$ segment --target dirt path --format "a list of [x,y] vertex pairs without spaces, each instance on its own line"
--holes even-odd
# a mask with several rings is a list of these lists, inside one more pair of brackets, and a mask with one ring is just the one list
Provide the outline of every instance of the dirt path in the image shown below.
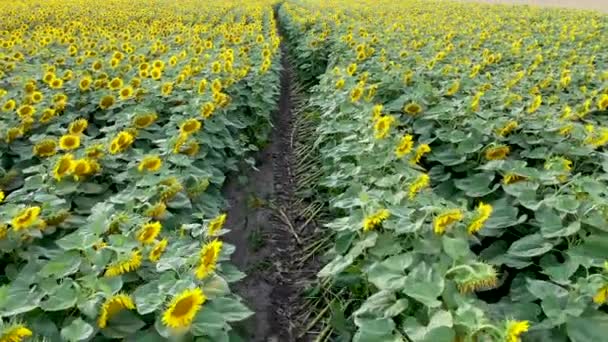
[[539,6],[547,6],[568,8],[585,9],[596,10],[608,13],[608,0],[472,0],[474,1],[497,4],[499,3],[504,4],[514,4],[523,5],[525,4]]
[[293,194],[293,189],[291,137],[293,123],[291,94],[293,73],[283,50],[282,60],[281,87],[278,111],[273,114],[273,127],[269,145],[261,151],[256,158],[258,171],[248,171],[246,184],[241,184],[236,177],[232,177],[225,186],[224,192],[229,204],[226,226],[232,232],[226,236],[226,241],[236,246],[236,250],[232,257],[233,263],[248,276],[236,285],[235,291],[244,298],[247,304],[256,314],[245,323],[240,334],[245,341],[261,342],[270,341],[275,342],[294,341],[295,328],[292,319],[294,304],[299,293],[294,286],[293,274],[297,273],[291,266],[291,262],[299,247],[288,227],[290,220],[290,205]]

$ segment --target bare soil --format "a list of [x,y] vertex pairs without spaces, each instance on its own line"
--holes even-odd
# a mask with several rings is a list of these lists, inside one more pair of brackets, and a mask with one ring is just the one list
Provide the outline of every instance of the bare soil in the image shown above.
[[567,8],[578,9],[582,9],[595,10],[604,12],[608,13],[608,0],[472,0],[475,1],[496,4],[512,4],[523,5],[546,6]]
[[294,74],[286,56],[285,46],[282,46],[282,59],[281,88],[278,111],[272,116],[273,128],[268,145],[256,156],[256,171],[250,171],[246,174],[247,182],[243,185],[236,176],[229,179],[223,191],[229,205],[226,227],[232,231],[225,237],[227,242],[236,246],[236,250],[232,257],[232,261],[239,269],[247,274],[246,278],[236,284],[234,291],[242,296],[248,307],[256,313],[240,327],[239,332],[245,342],[280,342],[295,341],[298,328],[295,317],[302,287],[302,278],[315,276],[316,270],[305,270],[295,265],[301,247],[291,231],[294,224],[298,224],[293,208],[294,199],[293,154],[292,148],[293,122],[292,85]]

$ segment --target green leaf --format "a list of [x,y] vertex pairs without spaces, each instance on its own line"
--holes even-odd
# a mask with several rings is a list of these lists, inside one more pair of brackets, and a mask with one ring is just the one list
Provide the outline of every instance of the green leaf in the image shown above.
[[221,313],[225,320],[230,322],[239,321],[243,320],[253,315],[253,312],[249,309],[242,303],[235,299],[227,297],[222,297],[214,299],[207,304],[205,304],[209,306],[217,312]]
[[81,341],[86,340],[94,334],[94,329],[92,325],[86,322],[80,318],[75,318],[77,319],[72,320],[70,324],[66,326],[61,329],[61,337],[65,340],[72,342],[73,341]]
[[104,336],[112,338],[117,339],[123,338],[132,334],[138,331],[146,325],[135,313],[129,310],[122,310],[109,319],[108,325],[102,332]]
[[549,251],[553,248],[553,244],[546,240],[539,234],[532,234],[524,237],[514,242],[510,247],[507,252],[511,255],[519,257],[532,257],[536,256],[541,255]]
[[550,296],[560,297],[564,297],[568,295],[568,291],[565,289],[559,286],[546,281],[531,279],[527,278],[527,288],[535,297],[540,299],[544,299]]
[[608,337],[606,333],[608,330],[608,315],[599,312],[593,316],[571,317],[566,323],[566,329],[569,337],[572,342],[608,341]]
[[469,249],[469,245],[467,241],[461,238],[451,238],[445,234],[442,238],[442,242],[443,248],[446,254],[456,261],[466,256],[471,254]]
[[154,281],[142,285],[137,288],[133,293],[134,302],[136,303],[137,312],[143,315],[154,312],[165,302],[166,294],[161,291],[158,286],[159,282],[158,281]]
[[419,264],[407,275],[403,292],[407,295],[419,301],[429,307],[436,307],[441,305],[441,302],[436,299],[443,292],[444,286],[444,279],[440,273],[432,267],[427,266],[424,262]]
[[404,270],[412,264],[414,260],[413,256],[410,254],[403,254],[391,257],[390,257],[383,261],[373,264],[368,271],[368,280],[381,290],[390,290],[399,291],[405,287],[405,274]]
[[490,189],[490,185],[495,177],[495,175],[492,171],[487,173],[482,173],[476,174],[467,178],[461,179],[457,179],[454,183],[457,188],[465,192],[466,195],[470,197],[482,197],[487,195],[495,191],[501,184],[496,184]]
[[208,334],[213,331],[223,330],[226,325],[226,321],[220,312],[215,311],[213,308],[208,306],[209,305],[204,305],[194,319],[192,324],[191,331],[194,336],[210,335]]
[[48,277],[53,276],[56,278],[63,278],[76,272],[80,266],[82,261],[81,257],[79,252],[75,251],[69,251],[63,253],[56,257],[48,261],[42,268],[40,272],[40,276],[44,277]]
[[78,291],[74,288],[75,283],[71,279],[67,278],[59,287],[57,287],[53,293],[49,294],[48,299],[40,303],[40,308],[46,311],[58,311],[67,309],[73,307],[76,303],[78,296]]
[[214,274],[207,278],[204,282],[202,288],[203,292],[210,298],[219,297],[230,293],[230,289],[228,283],[221,277]]

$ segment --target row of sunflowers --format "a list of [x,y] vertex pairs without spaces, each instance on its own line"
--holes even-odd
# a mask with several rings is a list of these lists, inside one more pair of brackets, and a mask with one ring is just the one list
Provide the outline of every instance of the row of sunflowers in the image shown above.
[[331,330],[343,340],[364,341],[606,341],[608,286],[608,161],[605,151],[608,138],[608,16],[593,12],[429,0],[377,1],[352,1],[288,0],[281,7],[278,14],[300,73],[311,84],[309,106],[318,112],[320,119],[316,133],[324,177],[321,182],[335,219],[326,224],[335,234],[335,243],[319,276],[330,280],[342,297],[331,306]]
[[220,190],[227,174],[252,161],[249,155],[264,143],[270,128],[269,118],[277,100],[279,43],[271,0],[218,2],[153,0],[82,1],[78,0],[2,1],[0,15],[0,315],[0,341],[16,342],[26,340],[71,341],[120,339],[126,341],[155,341],[180,336],[186,340],[229,341],[232,323],[246,318],[252,314],[228,286],[245,275],[228,262],[234,247],[222,241],[226,216]]

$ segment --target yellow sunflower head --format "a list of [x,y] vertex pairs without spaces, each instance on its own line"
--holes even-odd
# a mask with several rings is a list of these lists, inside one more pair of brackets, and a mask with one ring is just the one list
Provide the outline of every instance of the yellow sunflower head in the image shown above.
[[55,139],[50,138],[46,138],[36,143],[33,148],[33,154],[39,157],[46,157],[53,156],[56,152],[57,143],[56,143]]
[[132,122],[134,127],[141,129],[145,128],[149,126],[155,122],[158,116],[154,113],[148,113],[146,114],[139,114],[134,117]]
[[141,172],[146,171],[154,172],[158,171],[161,167],[162,166],[162,162],[161,158],[157,155],[149,155],[144,157],[141,161],[138,166],[138,170]]
[[179,330],[187,328],[190,326],[195,316],[201,308],[206,299],[206,297],[200,288],[194,288],[185,290],[175,296],[168,305],[166,310],[162,313],[162,322],[168,327]]
[[80,136],[75,134],[66,134],[61,137],[59,141],[59,145],[61,149],[66,150],[72,150],[77,149],[80,145]]
[[107,109],[111,107],[115,103],[115,99],[114,96],[110,95],[106,95],[100,99],[99,105],[101,109]]
[[139,230],[137,234],[137,240],[144,244],[150,244],[154,242],[156,238],[159,234],[162,228],[161,222],[156,221],[152,221],[143,225]]
[[194,118],[184,121],[180,126],[180,133],[185,134],[190,134],[195,133],[200,130],[201,126],[201,122]]
[[86,119],[82,118],[74,121],[69,124],[68,131],[71,134],[77,135],[83,133],[86,129],[88,126],[88,122]]

